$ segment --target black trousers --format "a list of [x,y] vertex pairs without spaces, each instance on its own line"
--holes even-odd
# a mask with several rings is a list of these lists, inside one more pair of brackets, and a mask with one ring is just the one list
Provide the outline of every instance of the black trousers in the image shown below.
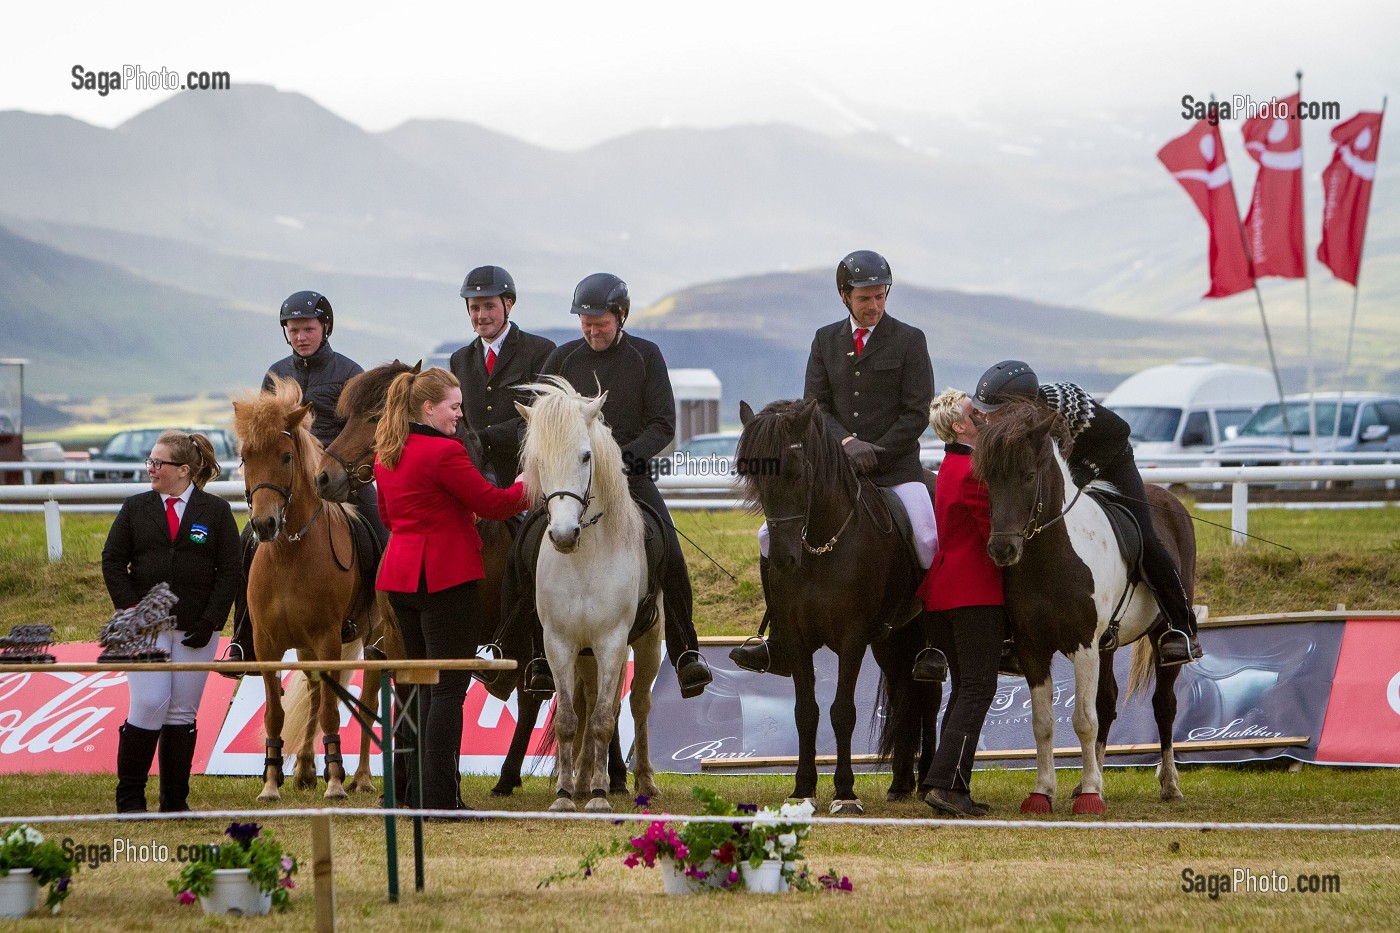
[[1126,496],[1124,503],[1138,521],[1143,537],[1143,570],[1160,608],[1173,628],[1192,633],[1196,633],[1196,623],[1174,562],[1157,535],[1153,523],[1153,511],[1146,501],[1146,491],[1130,448],[1125,454],[1098,477],[1113,484]]
[[947,790],[968,791],[979,737],[997,688],[997,668],[1007,627],[1007,617],[1003,606],[973,606],[925,614],[925,626],[932,642],[943,649],[948,657],[952,686],[935,755],[922,784]]
[[[421,581],[417,593],[389,593],[389,600],[397,615],[402,632],[406,656],[411,659],[468,659],[475,656],[480,635],[478,580],[430,593],[426,591],[426,581]],[[419,723],[424,765],[424,807],[450,809],[459,807],[459,764],[463,723],[463,704],[470,681],[470,673],[463,670],[444,670],[428,694],[425,722]]]

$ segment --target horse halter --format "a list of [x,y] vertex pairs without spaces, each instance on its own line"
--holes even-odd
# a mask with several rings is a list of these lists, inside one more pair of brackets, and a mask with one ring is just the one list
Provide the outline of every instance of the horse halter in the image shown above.
[[598,522],[605,513],[601,511],[585,522],[581,517],[587,513],[593,499],[591,488],[593,480],[593,462],[590,456],[589,463],[589,476],[582,496],[570,490],[560,490],[550,493],[545,497],[544,505],[547,510],[550,501],[556,498],[568,498],[579,502],[581,506],[580,525],[580,530],[590,527]]
[[[282,496],[288,508],[292,500],[292,489],[273,483],[261,482],[250,488],[247,487],[245,477],[245,499],[250,511],[252,506],[251,499],[253,494],[262,488],[270,489]],[[300,541],[309,530],[324,509],[325,504],[324,500],[320,500],[310,519],[300,531],[293,535],[285,535],[288,541],[294,543]],[[295,476],[296,464],[296,444],[293,438],[292,451],[293,462],[291,475]],[[284,430],[282,435],[292,440],[292,433]]]
[[[809,485],[804,513],[776,518],[766,519],[770,527],[783,523],[800,519],[804,521],[799,536],[799,540],[804,550],[810,555],[817,556],[826,554],[833,550],[842,534],[846,531],[860,506],[863,487],[858,482],[855,499],[850,512],[836,533],[824,544],[818,547],[812,546],[807,539],[808,526],[810,521],[810,514],[812,491]],[[803,451],[803,442],[797,442],[789,445],[789,450]]]

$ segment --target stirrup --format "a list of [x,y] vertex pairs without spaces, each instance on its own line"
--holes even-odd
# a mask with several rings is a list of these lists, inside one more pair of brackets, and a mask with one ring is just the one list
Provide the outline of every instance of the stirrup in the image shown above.
[[523,688],[526,693],[542,697],[552,695],[556,690],[533,689],[533,685],[538,669],[537,665],[543,666],[544,671],[548,672],[549,678],[553,684],[553,674],[549,667],[547,658],[541,656],[530,659],[525,668],[523,679]]
[[[1186,664],[1194,660],[1191,653],[1191,641],[1190,634],[1184,630],[1169,626],[1156,640],[1156,652],[1159,667],[1172,667]],[[1185,643],[1185,657],[1165,658],[1163,652],[1163,642],[1173,634],[1180,636]]]
[[[470,675],[485,685],[493,686],[502,672],[497,670],[473,670]],[[489,654],[488,660],[505,660],[504,650],[499,644],[492,642],[481,647]]]
[[[743,644],[731,650],[728,656],[743,669],[759,673],[767,673],[771,671],[772,665],[772,653],[767,641],[762,635],[754,635],[746,638]],[[761,649],[763,653],[763,661],[760,668],[751,668],[739,663],[736,655],[748,649]]]
[[1108,651],[1115,650],[1120,647],[1119,638],[1119,625],[1115,622],[1108,627],[1100,638],[1098,649],[1100,651]]

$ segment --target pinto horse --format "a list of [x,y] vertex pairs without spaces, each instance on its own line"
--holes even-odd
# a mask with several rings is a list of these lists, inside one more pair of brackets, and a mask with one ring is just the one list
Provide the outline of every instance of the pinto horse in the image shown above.
[[[321,457],[321,446],[307,428],[311,405],[301,403],[301,391],[293,380],[275,379],[270,391],[243,396],[234,402],[234,430],[240,440],[249,522],[260,544],[248,572],[247,588],[256,657],[277,659],[293,648],[302,660],[338,660],[356,655],[364,640],[377,638],[380,622],[374,599],[365,596],[345,507],[323,502],[316,494],[313,476]],[[294,779],[299,788],[315,787],[314,740],[318,731],[324,738],[327,788],[325,798],[346,798],[345,773],[340,752],[338,699],[325,681],[310,693],[310,709]],[[277,672],[263,673],[266,691],[264,788],[258,800],[280,800],[284,715],[281,684]],[[369,765],[372,737],[363,726],[360,759],[350,790],[373,791]],[[372,709],[377,702],[379,671],[366,671],[363,698]],[[358,638],[342,646],[343,623],[352,621]]]
[[[543,629],[545,653],[555,676],[557,701],[553,719],[558,748],[556,798],[551,810],[574,810],[575,773],[590,795],[586,810],[609,811],[608,749],[614,737],[631,630],[649,585],[643,512],[630,495],[619,446],[600,414],[607,392],[593,398],[580,395],[563,379],[553,376],[521,389],[537,393],[530,407],[515,403],[527,426],[520,457],[526,486],[547,512],[547,542],[540,547],[535,572],[536,606]],[[635,661],[630,703],[635,726],[634,769],[637,793],[654,796],[656,789],[649,753],[648,727],[652,684],[661,665],[662,606],[658,603],[658,620],[632,643]],[[580,664],[580,651],[591,649],[592,660]]]
[[[323,498],[337,502],[349,502],[364,485],[374,482],[375,430],[384,408],[390,383],[401,373],[421,371],[421,361],[411,367],[397,359],[364,372],[347,381],[338,402],[337,412],[346,422],[336,439],[327,447],[316,476],[317,491]],[[505,702],[513,690],[517,696],[516,726],[497,784],[491,789],[492,796],[509,796],[522,785],[521,772],[544,696],[523,690],[527,668],[523,663],[514,675],[501,674],[485,686],[492,695]],[[496,633],[501,620],[501,585],[512,542],[510,524],[479,518],[476,527],[482,540],[484,573],[480,594],[481,632]],[[609,753],[610,789],[616,793],[626,793],[626,766],[616,736]],[[483,462],[479,451],[469,447],[468,451],[475,463]],[[386,625],[386,632],[397,639],[397,628]],[[392,612],[385,603],[382,609],[388,619]],[[390,647],[402,653],[396,639]],[[512,477],[497,477],[499,483]]]
[[[1116,646],[1134,642],[1129,695],[1153,679],[1156,639],[1166,625],[1150,588],[1133,583],[1108,515],[1095,497],[1077,492],[1063,451],[1071,443],[1063,418],[1036,400],[1012,402],[979,432],[973,467],[988,488],[991,505],[990,557],[1003,568],[1006,609],[1014,631],[1018,656],[1031,693],[1038,776],[1035,790],[1022,804],[1022,813],[1050,813],[1056,787],[1053,750],[1054,728],[1050,663],[1057,650],[1073,662],[1075,677],[1074,727],[1082,748],[1083,769],[1072,812],[1103,814],[1102,765],[1109,729],[1116,716],[1118,688],[1112,665],[1113,650],[1099,651],[1102,637],[1117,620]],[[1157,535],[1175,560],[1189,601],[1194,591],[1196,546],[1190,515],[1176,497],[1158,486],[1146,486]],[[1180,667],[1159,669],[1152,701],[1162,751],[1158,773],[1162,800],[1182,799],[1173,754],[1173,729],[1177,707],[1174,689]]]
[[882,670],[882,754],[892,754],[893,778],[887,799],[906,799],[916,787],[915,759],[922,743],[925,754],[920,767],[926,770],[932,751],[938,703],[937,686],[912,681],[912,663],[924,640],[919,625],[912,621],[900,627],[918,582],[918,573],[895,526],[882,490],[855,472],[815,401],[779,401],[757,413],[741,401],[743,430],[735,457],[741,465],[776,464],[777,469],[740,469],[749,501],[764,513],[770,533],[769,603],[793,677],[800,753],[793,798],[814,798],[817,784],[816,733],[819,719],[813,653],[824,645],[839,655],[838,682],[830,714],[838,751],[832,814],[858,814],[864,811],[855,791],[850,742],[856,722],[855,687],[868,645]]

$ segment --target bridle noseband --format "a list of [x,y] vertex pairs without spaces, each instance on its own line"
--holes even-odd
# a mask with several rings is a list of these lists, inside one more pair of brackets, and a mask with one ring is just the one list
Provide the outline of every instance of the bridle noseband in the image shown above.
[[328,448],[323,452],[340,465],[346,474],[350,487],[349,492],[352,494],[375,481],[374,462],[375,446],[371,444],[365,451],[348,460]]
[[1042,471],[1038,464],[1036,472],[1036,486],[1035,503],[1025,525],[1020,532],[990,531],[990,537],[1019,537],[1027,542],[1043,531],[1064,520],[1083,492],[1083,487],[1076,487],[1075,494],[1059,513],[1045,523],[1036,522],[1043,511]]
[[[286,507],[289,508],[292,500],[292,488],[262,481],[248,489],[245,476],[245,500],[251,513],[252,504],[251,499],[253,494],[262,488],[270,489],[283,497]],[[318,505],[310,519],[300,531],[293,535],[286,535],[286,539],[290,542],[295,543],[301,540],[315,522],[324,509],[325,505],[325,500],[318,500]],[[292,476],[296,476],[296,454],[297,444],[290,431],[282,431],[282,435],[292,440]]]
[[600,520],[604,513],[601,511],[586,521],[581,518],[588,510],[593,500],[591,490],[593,479],[593,462],[590,456],[589,465],[589,476],[582,496],[570,490],[559,490],[548,494],[544,500],[544,508],[548,509],[549,502],[556,498],[565,498],[572,499],[580,503],[581,507],[580,521],[579,526],[581,530],[593,526]]

